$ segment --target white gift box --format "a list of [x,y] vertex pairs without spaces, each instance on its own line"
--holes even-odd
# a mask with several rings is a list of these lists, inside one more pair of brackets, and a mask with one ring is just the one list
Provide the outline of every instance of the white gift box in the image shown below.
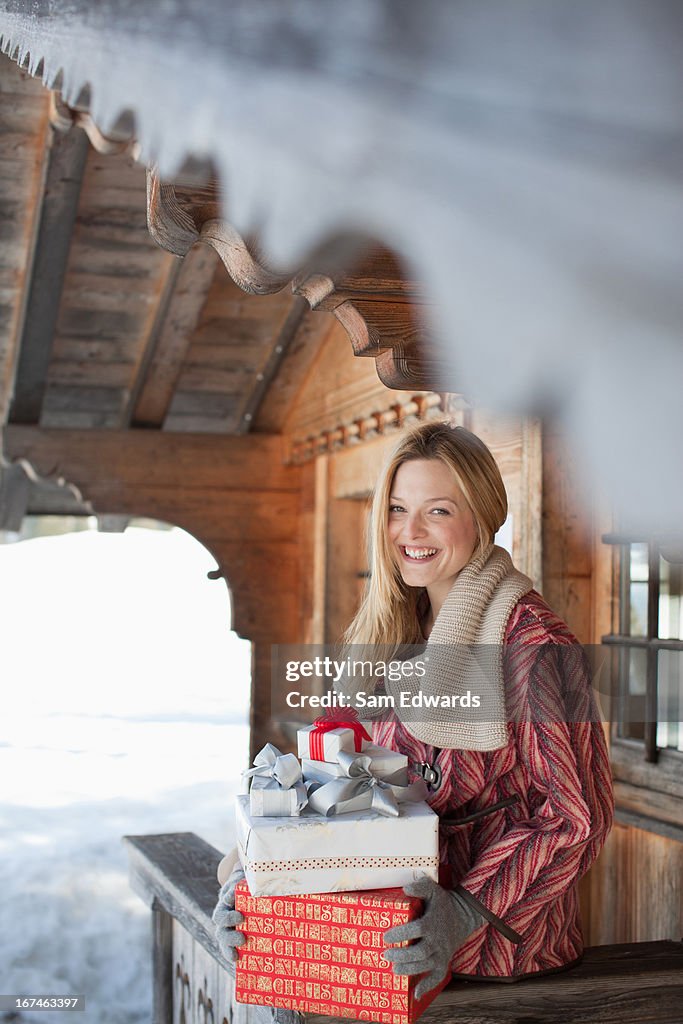
[[250,813],[254,816],[295,816],[300,814],[301,808],[306,804],[306,790],[301,781],[292,787],[285,789],[272,779],[255,776],[251,781],[249,795]]
[[[408,760],[407,756],[384,747],[367,743],[362,752],[362,756],[371,759],[370,769],[375,776],[383,779],[391,776],[395,785],[407,785],[407,774]],[[338,762],[322,762],[302,757],[302,769],[304,779],[325,782],[331,777],[341,777],[345,774],[343,769]]]
[[[307,758],[333,762],[340,751],[352,753],[356,752],[354,731],[349,728],[337,728],[318,735],[324,757],[320,758],[313,758],[311,742],[312,735],[317,728],[314,724],[297,730],[298,754],[299,758]],[[369,740],[361,739],[363,751],[369,744]]]
[[240,859],[252,895],[289,895],[400,887],[426,875],[438,881],[438,817],[425,802],[403,803],[398,817],[386,816],[369,809],[327,817],[305,809],[299,817],[287,818],[254,817],[249,813],[249,796],[237,796],[235,808],[237,842]]

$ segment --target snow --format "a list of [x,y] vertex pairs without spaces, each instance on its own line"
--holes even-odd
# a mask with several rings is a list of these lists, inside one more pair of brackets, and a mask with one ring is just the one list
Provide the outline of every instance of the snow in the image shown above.
[[[221,850],[232,844],[231,803],[248,756],[247,708],[250,658],[249,644],[230,632],[229,600],[224,583],[207,581],[205,573],[216,566],[208,552],[183,531],[130,528],[123,534],[80,533],[0,545],[0,620],[3,632],[2,686],[3,710],[0,732],[0,953],[2,994],[85,994],[86,1010],[77,1021],[124,1024],[151,1020],[150,912],[128,886],[126,857],[121,835],[193,830]],[[20,1018],[0,1013],[0,1020],[64,1020],[63,1013],[22,1011]]]
[[28,3],[0,0],[0,48],[60,91],[67,104],[78,105],[86,88],[94,121],[106,134],[125,111],[146,165],[157,165],[163,180],[173,180],[188,155],[209,161],[223,187],[224,215],[243,237],[257,237],[270,269],[294,274],[318,260],[325,244],[359,232],[390,247],[406,265],[408,276],[425,284],[426,308],[452,390],[497,414],[554,417],[582,477],[587,515],[591,492],[614,507],[621,532],[679,532],[683,508],[680,438],[683,433],[681,311],[683,192],[680,187],[682,124],[681,5],[672,0],[563,4],[533,0],[524,4],[388,0],[231,0],[146,0],[56,0]]

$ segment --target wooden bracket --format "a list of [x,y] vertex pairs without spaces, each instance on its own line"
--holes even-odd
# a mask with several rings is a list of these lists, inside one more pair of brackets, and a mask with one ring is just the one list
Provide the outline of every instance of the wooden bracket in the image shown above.
[[231,225],[220,217],[220,198],[215,181],[189,185],[163,183],[154,168],[147,171],[147,211],[148,227],[152,236],[161,247],[179,256],[184,256],[198,240],[214,248],[234,282],[246,292],[253,294],[270,294],[282,290],[291,280],[292,274],[275,271],[267,265],[255,241],[245,241]]
[[312,310],[331,311],[347,332],[356,356],[376,358],[379,379],[391,389],[456,391],[455,382],[449,381],[448,362],[437,354],[429,325],[429,307],[422,284],[412,279],[394,254],[379,245],[354,240],[341,242],[337,252],[332,245],[313,258],[305,269],[277,270],[267,260],[255,239],[244,239],[223,217],[219,189],[215,178],[202,183],[163,183],[155,169],[150,169],[147,178],[148,229],[159,245],[178,256],[185,256],[198,240],[214,248],[234,282],[247,293],[262,295],[279,291],[290,283],[294,294],[305,298]]

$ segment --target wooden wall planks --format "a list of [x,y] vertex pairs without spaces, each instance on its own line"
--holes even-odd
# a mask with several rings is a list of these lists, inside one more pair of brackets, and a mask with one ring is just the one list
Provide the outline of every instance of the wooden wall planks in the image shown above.
[[593,570],[594,544],[593,497],[586,493],[579,475],[576,459],[557,430],[545,423],[543,434],[543,569],[544,595],[549,604],[562,616],[582,644],[600,642],[594,633],[595,623],[593,603]]
[[683,844],[647,831],[616,822],[597,864],[588,877],[590,908],[590,941],[603,943],[663,939],[680,939],[683,929]]

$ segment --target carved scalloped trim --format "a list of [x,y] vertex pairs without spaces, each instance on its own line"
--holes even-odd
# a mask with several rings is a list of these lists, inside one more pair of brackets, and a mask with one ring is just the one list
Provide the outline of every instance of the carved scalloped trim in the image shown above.
[[215,250],[231,277],[240,288],[246,292],[259,295],[270,294],[282,290],[291,280],[292,275],[287,273],[279,274],[270,270],[258,261],[240,234],[227,222],[219,220],[208,220],[202,224],[198,239],[208,244]]

